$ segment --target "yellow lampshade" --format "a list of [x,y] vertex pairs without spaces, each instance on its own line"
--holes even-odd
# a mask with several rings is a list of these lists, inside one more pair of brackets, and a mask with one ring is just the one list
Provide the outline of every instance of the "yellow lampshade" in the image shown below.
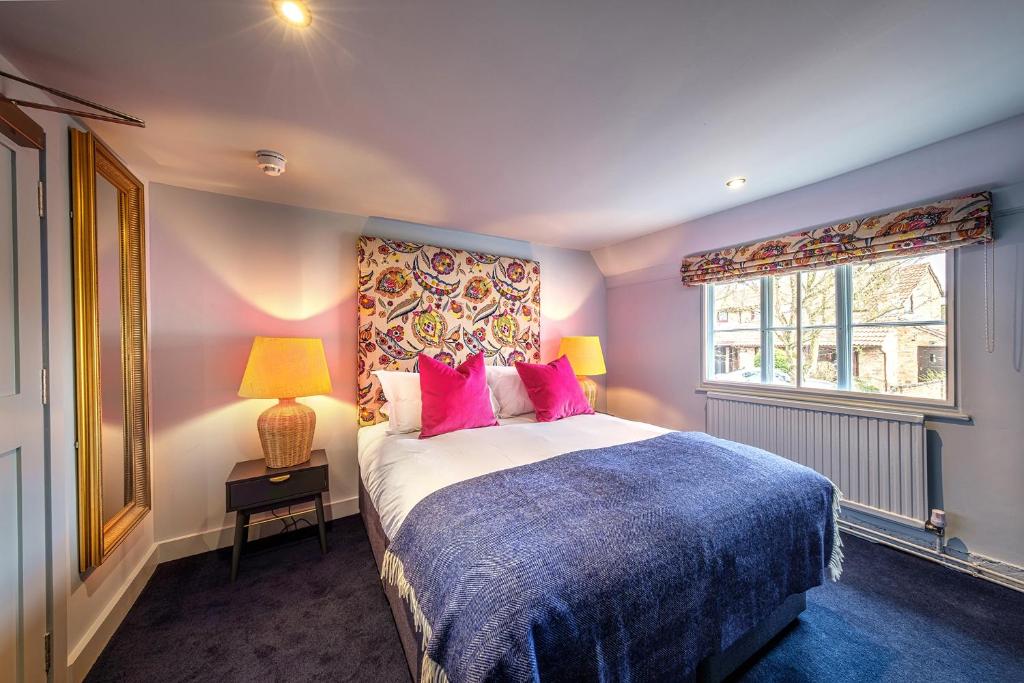
[[318,338],[283,338],[255,337],[238,395],[245,398],[291,398],[331,393],[332,388],[322,341]]
[[582,376],[602,375],[606,373],[606,368],[601,348],[599,337],[595,336],[562,337],[558,356],[566,355],[576,374]]

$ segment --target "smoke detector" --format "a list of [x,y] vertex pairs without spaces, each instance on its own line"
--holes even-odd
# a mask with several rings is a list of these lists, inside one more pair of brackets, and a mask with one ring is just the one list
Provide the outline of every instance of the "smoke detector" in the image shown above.
[[266,174],[270,176],[279,176],[285,172],[287,160],[284,154],[270,150],[263,149],[256,152],[257,163],[260,169]]

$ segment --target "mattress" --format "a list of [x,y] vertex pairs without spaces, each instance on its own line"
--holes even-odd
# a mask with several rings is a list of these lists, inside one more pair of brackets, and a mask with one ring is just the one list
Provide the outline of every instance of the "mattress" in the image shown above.
[[363,485],[379,516],[386,535],[392,539],[410,510],[428,495],[449,485],[493,472],[523,465],[575,451],[612,446],[644,440],[668,433],[668,429],[602,414],[574,416],[554,422],[537,423],[532,414],[499,421],[501,426],[459,431],[421,440],[417,432],[389,436],[386,422],[361,428],[358,433],[358,461]]

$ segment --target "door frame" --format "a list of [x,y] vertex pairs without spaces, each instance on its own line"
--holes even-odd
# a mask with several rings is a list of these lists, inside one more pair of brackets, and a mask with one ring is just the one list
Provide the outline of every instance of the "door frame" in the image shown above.
[[[47,177],[46,168],[46,135],[43,127],[6,98],[0,95],[0,135],[22,148],[37,150],[38,170],[37,198],[39,213],[40,302],[41,342],[41,367],[43,375],[40,379],[43,423],[42,427],[45,549],[45,632],[44,650],[46,679],[51,682],[54,678],[54,596],[52,500],[51,420],[50,407],[49,309]],[[62,657],[61,667],[66,666]]]
[[46,138],[44,129],[29,116],[9,100],[0,95],[0,133],[19,146],[33,148],[42,153],[45,149]]

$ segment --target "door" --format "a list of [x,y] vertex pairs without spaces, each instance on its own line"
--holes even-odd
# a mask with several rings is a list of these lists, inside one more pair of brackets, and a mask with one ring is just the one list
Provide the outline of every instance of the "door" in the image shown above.
[[18,146],[0,134],[0,681],[34,682],[46,680],[44,636],[46,628],[46,548],[44,448],[44,429],[42,395],[42,325],[40,224],[37,189],[39,180],[38,151]]

